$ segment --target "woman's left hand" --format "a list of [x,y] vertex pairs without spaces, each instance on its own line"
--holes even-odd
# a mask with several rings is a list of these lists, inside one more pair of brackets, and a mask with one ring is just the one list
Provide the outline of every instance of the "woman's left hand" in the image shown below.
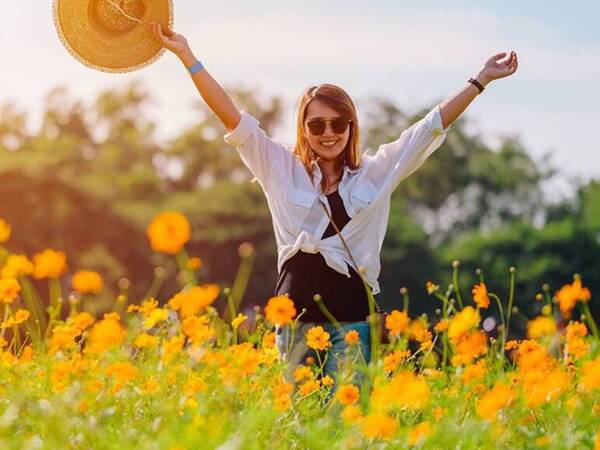
[[477,78],[483,78],[488,82],[509,76],[515,73],[518,67],[518,60],[516,52],[511,51],[509,56],[506,52],[498,53],[486,61]]

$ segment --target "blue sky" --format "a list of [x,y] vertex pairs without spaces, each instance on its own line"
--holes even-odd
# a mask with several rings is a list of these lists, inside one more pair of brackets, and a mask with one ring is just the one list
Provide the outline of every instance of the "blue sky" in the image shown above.
[[[265,94],[282,94],[287,102],[285,122],[273,137],[292,145],[294,104],[302,89],[312,83],[331,82],[344,87],[360,106],[361,100],[375,94],[392,99],[407,113],[434,104],[462,87],[467,78],[476,74],[484,61],[496,52],[515,49],[519,54],[520,66],[515,76],[494,82],[465,112],[472,130],[494,146],[502,136],[519,136],[535,158],[550,150],[554,163],[568,177],[600,177],[600,147],[595,132],[600,126],[600,32],[596,22],[600,14],[600,2],[434,1],[409,2],[341,0],[295,2],[283,0],[208,2],[175,0],[175,30],[187,36],[195,52],[215,78],[226,85],[243,84]],[[58,41],[52,20],[51,2],[8,2],[3,7],[3,17],[8,18],[0,29],[0,50],[6,59],[0,72],[0,104],[10,101],[31,112],[32,123],[39,121],[40,104],[51,87],[65,83],[74,96],[89,101],[100,89],[118,86],[131,80],[141,80],[156,99],[149,111],[159,123],[159,135],[165,140],[198,118],[194,105],[200,101],[185,71],[170,53],[149,67],[132,74],[112,75],[93,71],[73,60]]]

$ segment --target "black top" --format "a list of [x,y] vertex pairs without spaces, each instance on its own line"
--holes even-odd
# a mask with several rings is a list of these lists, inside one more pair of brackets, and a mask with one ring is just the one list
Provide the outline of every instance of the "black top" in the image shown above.
[[[327,318],[312,298],[317,293],[321,295],[325,306],[338,321],[364,321],[369,313],[367,297],[364,286],[357,272],[349,265],[350,277],[342,274],[328,266],[320,253],[311,254],[299,251],[285,262],[278,277],[275,295],[282,295],[287,294],[293,300],[299,315],[302,309],[306,307],[306,313],[301,316],[300,321],[309,322],[328,322]],[[327,195],[333,220],[340,230],[349,222],[350,218],[347,214],[340,196],[337,190]],[[331,222],[321,238],[326,238],[337,233]]]

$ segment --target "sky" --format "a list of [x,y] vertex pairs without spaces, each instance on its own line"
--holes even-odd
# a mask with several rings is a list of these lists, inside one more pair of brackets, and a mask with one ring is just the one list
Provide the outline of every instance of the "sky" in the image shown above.
[[[286,102],[284,121],[273,137],[291,146],[294,142],[294,106],[302,90],[309,85],[327,82],[342,86],[358,104],[369,96],[387,97],[408,114],[440,102],[464,86],[469,77],[476,76],[484,62],[496,52],[515,50],[519,56],[519,69],[513,76],[492,82],[465,112],[470,132],[478,134],[490,145],[496,146],[503,137],[518,137],[536,161],[550,151],[552,164],[560,170],[564,179],[600,178],[600,147],[595,132],[600,129],[600,31],[596,22],[600,14],[600,2],[528,1],[387,1],[368,2],[355,0],[301,1],[278,0],[210,2],[175,0],[175,31],[186,36],[196,56],[223,86],[243,85],[266,96],[282,95]],[[102,89],[122,86],[138,79],[155,99],[147,111],[158,123],[158,136],[165,141],[198,120],[197,103],[202,102],[182,64],[168,51],[153,65],[129,74],[106,74],[84,67],[67,53],[57,36],[52,18],[52,0],[5,1],[0,36],[0,53],[5,57],[0,68],[0,104],[10,102],[28,113],[32,128],[38,125],[44,96],[55,86],[66,85],[73,97],[89,102]]]

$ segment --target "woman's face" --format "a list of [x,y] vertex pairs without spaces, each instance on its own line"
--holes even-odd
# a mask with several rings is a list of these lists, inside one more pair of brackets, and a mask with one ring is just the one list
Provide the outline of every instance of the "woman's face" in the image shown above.
[[[336,134],[332,129],[330,120],[341,117],[338,112],[319,100],[315,99],[310,102],[306,110],[306,115],[304,123],[305,133],[309,144],[313,151],[323,160],[336,160],[343,152],[346,147],[349,138],[350,130],[350,125],[347,126],[345,131],[341,134]],[[318,118],[326,120],[326,127],[323,135],[313,135],[308,126],[308,122]]]

